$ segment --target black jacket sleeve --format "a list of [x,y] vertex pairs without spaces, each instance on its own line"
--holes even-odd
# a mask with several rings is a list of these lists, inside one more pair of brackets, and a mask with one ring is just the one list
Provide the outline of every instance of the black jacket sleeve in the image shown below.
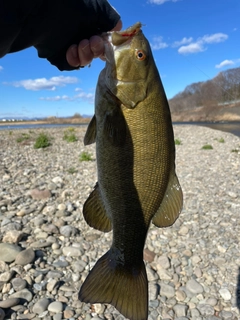
[[19,51],[28,47],[33,46],[38,50],[38,56],[42,58],[46,58],[60,70],[71,70],[76,69],[68,64],[66,58],[66,52],[70,45],[77,44],[83,39],[89,38],[93,35],[99,34],[106,31],[109,31],[114,28],[120,18],[118,14],[106,0],[10,0],[0,0],[0,58],[9,53]]

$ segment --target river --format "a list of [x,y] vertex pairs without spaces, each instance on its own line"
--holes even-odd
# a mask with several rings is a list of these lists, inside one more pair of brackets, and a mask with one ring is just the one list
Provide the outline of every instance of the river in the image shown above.
[[[232,133],[233,134],[240,137],[240,122],[228,122],[220,123],[200,122],[175,122],[172,124],[177,125],[195,125],[208,127],[213,129]],[[0,125],[0,130],[5,130],[24,129],[47,128],[62,127],[73,127],[84,126],[88,125],[84,123],[82,124],[12,124]]]

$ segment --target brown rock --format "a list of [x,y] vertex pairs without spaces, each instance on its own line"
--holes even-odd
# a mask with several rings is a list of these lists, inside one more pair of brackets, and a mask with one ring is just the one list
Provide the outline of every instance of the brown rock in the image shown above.
[[145,250],[144,248],[144,254],[143,252],[144,260],[150,262],[151,262],[153,261],[155,257],[155,253],[146,248]]
[[19,231],[15,230],[11,230],[7,232],[3,238],[3,242],[8,243],[19,243],[21,240],[23,236],[23,233]]
[[51,197],[51,193],[50,190],[47,189],[43,190],[33,189],[29,191],[29,195],[34,199],[37,200],[43,200],[48,199]]

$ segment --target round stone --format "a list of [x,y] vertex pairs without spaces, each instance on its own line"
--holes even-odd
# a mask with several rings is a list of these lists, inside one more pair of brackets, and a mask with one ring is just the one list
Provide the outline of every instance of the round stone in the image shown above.
[[26,288],[27,284],[26,280],[25,280],[21,278],[14,278],[11,282],[13,287],[15,291],[19,291],[25,288]]
[[0,254],[1,260],[5,262],[9,262],[9,263],[14,261],[16,257],[19,253],[21,250],[21,249],[18,245],[5,243],[0,243]]
[[231,300],[231,294],[227,288],[223,288],[219,290],[219,292],[222,298],[226,301]]
[[4,308],[10,308],[19,304],[20,300],[19,298],[8,298],[8,299],[1,301],[0,302],[0,308],[6,309]]
[[34,304],[33,308],[33,312],[39,314],[40,314],[47,310],[48,306],[50,302],[47,298],[43,298],[39,300]]
[[198,294],[203,292],[203,288],[201,284],[199,284],[196,280],[192,279],[191,278],[188,282],[187,280],[186,286],[187,290],[188,290],[192,293],[194,294]]
[[57,313],[62,312],[63,308],[63,303],[58,301],[57,301],[50,303],[48,306],[48,311],[55,313]]
[[24,265],[23,266],[32,263],[35,258],[35,253],[33,249],[32,248],[28,248],[28,249],[22,251],[16,256],[15,263],[20,265]]

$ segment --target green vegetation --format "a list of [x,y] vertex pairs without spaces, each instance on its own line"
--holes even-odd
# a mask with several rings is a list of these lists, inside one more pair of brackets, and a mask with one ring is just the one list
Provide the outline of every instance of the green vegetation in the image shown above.
[[76,142],[78,140],[75,134],[75,128],[71,127],[70,127],[64,131],[63,141],[64,140],[68,142]]
[[35,142],[34,147],[36,149],[41,148],[45,148],[51,145],[50,140],[50,138],[44,133],[40,133],[37,138]]
[[13,131],[9,131],[9,132],[10,137],[13,133]]
[[231,152],[238,153],[240,153],[240,148],[238,149],[237,147],[236,149],[232,149]]
[[220,138],[220,139],[215,138],[214,140],[216,140],[220,143],[225,143],[225,142],[224,138]]
[[92,161],[93,159],[92,160],[92,155],[89,153],[85,151],[84,151],[80,154],[79,161],[83,162],[81,161]]
[[213,149],[212,145],[207,144],[203,146],[202,149],[207,150],[209,150]]
[[69,174],[73,174],[77,172],[77,171],[74,167],[70,167],[67,171]]
[[175,139],[175,145],[181,145],[182,143],[180,139]]
[[30,139],[30,135],[26,134],[27,133],[22,133],[22,135],[15,140],[19,143],[24,141]]

